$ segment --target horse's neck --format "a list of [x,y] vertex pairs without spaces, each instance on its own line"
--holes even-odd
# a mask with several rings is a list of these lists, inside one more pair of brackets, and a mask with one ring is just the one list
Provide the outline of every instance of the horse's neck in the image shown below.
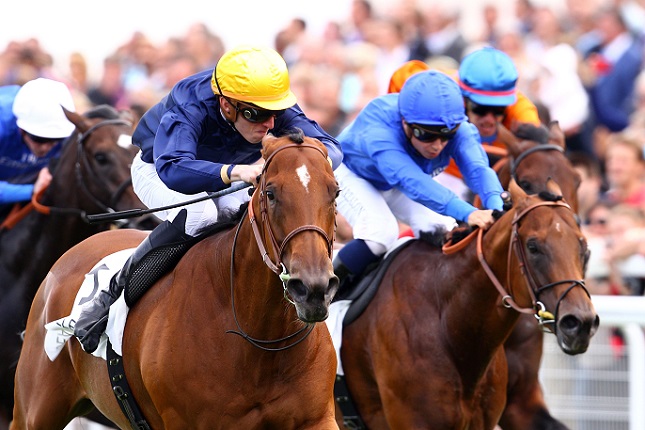
[[[245,221],[235,243],[231,239],[231,246],[236,248],[235,255],[233,285],[232,291],[235,304],[236,316],[240,321],[244,321],[244,328],[248,328],[249,334],[263,336],[270,340],[281,337],[294,332],[299,326],[294,306],[285,299],[283,284],[278,275],[271,270],[263,260],[255,238],[249,223]],[[267,249],[269,257],[273,258],[271,250]]]
[[[445,313],[450,329],[445,341],[452,346],[454,354],[463,374],[470,375],[466,379],[476,383],[485,372],[487,366],[512,330],[519,315],[515,310],[505,308],[502,304],[500,294],[478,260],[475,241],[464,251],[468,255],[463,257],[468,264],[468,277],[461,280],[461,291],[456,291]],[[503,233],[510,228],[496,224],[484,238],[483,246],[485,259],[498,280],[510,292],[507,282],[507,260],[510,234]],[[477,361],[484,364],[479,368],[472,363],[471,357],[485,357],[489,359]],[[463,339],[471,339],[471,342],[463,342]]]

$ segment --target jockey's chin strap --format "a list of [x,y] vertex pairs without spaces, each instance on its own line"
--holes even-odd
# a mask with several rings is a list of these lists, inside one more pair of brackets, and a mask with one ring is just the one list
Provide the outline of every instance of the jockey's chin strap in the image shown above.
[[[571,210],[570,206],[566,203],[561,201],[542,201],[534,204],[516,214],[512,222],[512,230],[507,258],[507,284],[511,291],[511,259],[514,251],[518,259],[521,272],[526,281],[527,287],[532,303],[532,307],[522,307],[517,304],[510,293],[504,287],[493,272],[486,260],[483,251],[483,229],[479,229],[477,240],[477,256],[484,270],[502,297],[502,303],[507,308],[511,308],[521,313],[533,314],[538,321],[540,325],[553,324],[554,333],[558,327],[554,324],[557,320],[560,303],[575,286],[580,286],[589,295],[583,280],[563,280],[539,286],[527,263],[527,258],[518,235],[518,222],[530,211],[541,206],[555,206],[564,207]],[[556,306],[555,315],[547,310],[545,306],[539,299],[539,295],[546,290],[565,283],[572,283],[558,299]]]

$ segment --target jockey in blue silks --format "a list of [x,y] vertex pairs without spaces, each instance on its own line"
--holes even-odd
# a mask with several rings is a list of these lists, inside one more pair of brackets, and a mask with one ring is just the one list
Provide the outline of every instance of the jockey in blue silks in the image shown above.
[[[503,189],[482,147],[477,128],[467,121],[462,94],[453,79],[439,71],[425,71],[414,75],[407,80],[400,92],[381,96],[371,101],[338,137],[344,156],[343,162],[335,172],[341,191],[337,200],[338,210],[352,226],[354,239],[341,248],[334,260],[334,269],[341,282],[350,275],[359,276],[370,263],[379,259],[397,240],[399,233],[398,220],[410,226],[416,236],[422,231],[434,231],[438,228],[453,229],[459,221],[482,228],[488,228],[493,222],[492,209],[501,210],[503,203],[500,195]],[[469,188],[479,194],[486,209],[479,210],[433,179],[445,169],[451,159],[455,160]]]

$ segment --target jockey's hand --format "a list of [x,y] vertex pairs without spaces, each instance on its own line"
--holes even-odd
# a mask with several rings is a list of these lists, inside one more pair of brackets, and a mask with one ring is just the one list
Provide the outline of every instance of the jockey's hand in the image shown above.
[[257,179],[261,173],[264,165],[264,163],[259,164],[246,165],[238,164],[240,165],[235,165],[231,172],[231,182],[241,181],[255,185],[257,185]]
[[470,214],[467,221],[468,225],[475,226],[485,229],[489,228],[493,224],[495,220],[493,216],[493,210],[476,210]]
[[52,178],[51,174],[47,167],[41,169],[35,183],[34,182],[34,187],[33,194],[36,195],[42,190],[48,187],[51,182]]

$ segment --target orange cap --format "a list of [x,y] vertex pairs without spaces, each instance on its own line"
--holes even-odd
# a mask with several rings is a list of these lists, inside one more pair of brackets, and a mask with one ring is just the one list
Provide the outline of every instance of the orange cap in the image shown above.
[[388,91],[388,93],[398,93],[401,89],[409,77],[417,73],[431,69],[426,63],[418,60],[410,60],[405,63],[394,72],[390,80]]

